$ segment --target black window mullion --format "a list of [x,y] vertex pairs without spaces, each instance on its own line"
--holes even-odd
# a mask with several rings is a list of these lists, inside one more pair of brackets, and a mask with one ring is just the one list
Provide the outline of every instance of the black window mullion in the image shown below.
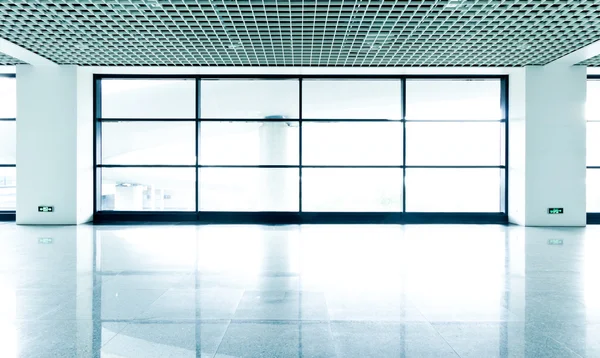
[[197,214],[200,210],[200,189],[199,191],[200,179],[199,177],[200,173],[199,167],[200,161],[200,147],[201,123],[200,119],[201,115],[201,79],[197,77],[196,82],[196,93],[195,124],[196,122],[195,131],[195,149],[196,153],[195,174],[195,210]]
[[501,200],[500,207],[500,211],[508,214],[508,175],[509,177],[508,168],[509,158],[508,154],[509,136],[508,129],[509,131],[509,109],[508,107],[509,95],[508,78],[502,78],[500,81],[501,88],[500,99],[501,103],[500,103],[505,125],[503,130],[504,132],[504,138],[500,138],[504,143],[504,153],[500,153],[504,156],[504,164],[503,162],[504,170],[500,172],[503,173],[503,178],[501,178],[502,185],[500,199]]
[[93,135],[94,139],[93,152],[93,164],[94,168],[93,177],[94,182],[93,193],[94,198],[93,209],[94,214],[97,212],[102,210],[102,171],[101,167],[102,161],[102,124],[101,120],[102,116],[102,80],[94,75],[93,92],[94,99],[93,104],[94,122]]
[[402,178],[402,212],[406,212],[406,78],[402,78],[401,81],[401,117],[403,125],[403,131],[402,133],[403,137],[402,166],[403,173]]
[[303,79],[299,78],[299,129],[299,169],[298,173],[299,177],[299,197],[298,210],[301,214],[302,210],[302,190],[303,186],[302,179],[303,157],[303,123],[303,110],[302,112],[303,104],[302,100],[303,96]]

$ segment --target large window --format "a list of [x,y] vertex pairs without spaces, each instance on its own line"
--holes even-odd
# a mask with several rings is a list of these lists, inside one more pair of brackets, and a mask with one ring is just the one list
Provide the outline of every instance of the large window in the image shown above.
[[16,80],[14,74],[0,74],[0,211],[14,211],[16,208]]
[[314,77],[292,78],[114,78],[98,76],[96,82],[99,99],[97,103],[97,211],[256,212],[309,213],[429,213],[504,213],[506,209],[505,179],[506,87],[504,78],[318,78]]
[[586,190],[587,196],[587,212],[594,213],[600,213],[600,78],[589,78],[587,82],[586,116],[587,124],[586,132],[587,136],[586,142],[587,148],[586,160],[587,164]]

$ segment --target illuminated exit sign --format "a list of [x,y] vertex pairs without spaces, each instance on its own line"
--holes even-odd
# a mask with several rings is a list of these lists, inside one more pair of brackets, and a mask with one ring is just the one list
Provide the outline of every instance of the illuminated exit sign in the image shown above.
[[563,208],[548,208],[548,214],[563,214],[564,212]]

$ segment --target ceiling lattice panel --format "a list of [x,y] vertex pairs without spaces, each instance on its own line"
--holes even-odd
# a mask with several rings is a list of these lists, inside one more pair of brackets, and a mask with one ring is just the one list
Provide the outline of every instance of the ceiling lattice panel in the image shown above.
[[303,0],[103,0],[85,1],[63,0],[0,0],[0,36],[54,61],[61,64],[96,65],[207,65],[224,66],[241,65],[264,66],[513,66],[546,64],[600,38],[600,0],[355,0]]
[[23,62],[19,60],[2,53],[0,53],[0,66],[5,65],[11,65],[22,64]]
[[579,65],[583,65],[599,67],[600,65],[600,55],[598,55],[580,63],[579,64]]

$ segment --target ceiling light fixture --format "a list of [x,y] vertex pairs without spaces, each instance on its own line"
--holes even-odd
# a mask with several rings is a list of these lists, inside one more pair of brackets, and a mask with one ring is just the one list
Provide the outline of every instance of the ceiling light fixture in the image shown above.
[[236,50],[242,48],[243,46],[241,42],[237,42],[239,43],[234,43],[229,45],[228,48],[234,50]]

